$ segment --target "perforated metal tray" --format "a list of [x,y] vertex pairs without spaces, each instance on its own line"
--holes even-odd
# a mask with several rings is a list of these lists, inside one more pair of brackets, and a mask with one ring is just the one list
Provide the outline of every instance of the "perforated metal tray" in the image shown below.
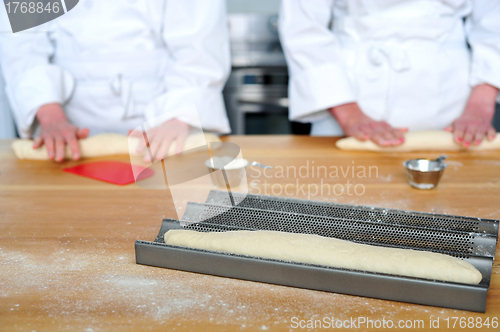
[[[269,283],[385,299],[474,311],[484,312],[498,233],[498,220],[492,220],[415,212],[267,196],[232,194],[237,206],[231,206],[231,201],[226,192],[212,191],[205,203],[188,203],[181,225],[177,220],[165,219],[155,242],[136,241],[136,262],[142,264]],[[313,265],[166,245],[163,239],[164,233],[173,228],[185,228],[199,231],[256,230],[271,230],[298,233],[306,233],[338,238],[373,245],[431,251],[448,254],[468,261],[482,273],[483,279],[479,285],[470,285]]]

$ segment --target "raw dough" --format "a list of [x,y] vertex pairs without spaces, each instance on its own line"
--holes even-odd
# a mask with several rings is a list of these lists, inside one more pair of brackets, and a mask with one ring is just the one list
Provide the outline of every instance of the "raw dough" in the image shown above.
[[405,142],[401,145],[393,147],[381,147],[373,142],[371,141],[360,141],[352,137],[342,139],[337,141],[336,145],[339,149],[346,150],[372,151],[381,152],[400,152],[423,151],[452,151],[473,150],[480,151],[500,149],[500,133],[496,135],[495,139],[492,141],[485,140],[478,146],[472,145],[470,148],[466,149],[454,142],[452,133],[444,131],[439,131],[430,131],[410,132],[405,135]]
[[[113,155],[129,155],[129,137],[124,135],[108,133],[96,135],[89,138],[80,140],[81,158],[89,158]],[[33,140],[22,139],[13,142],[12,147],[18,159],[41,160],[49,160],[45,145],[35,150],[32,148]],[[185,140],[184,150],[188,150],[199,146],[206,145],[203,135],[205,136],[206,142],[220,142],[220,140],[216,135],[199,133],[190,136]],[[130,139],[132,148],[130,151],[135,151],[140,139],[134,137]],[[172,144],[167,155],[174,154],[176,144]],[[71,151],[67,146],[65,159],[71,159]]]
[[424,251],[383,247],[353,243],[348,241],[308,234],[300,234],[272,231],[236,231],[203,233],[189,230],[169,230],[164,237],[166,244],[254,256],[307,263],[359,270],[463,283],[472,284],[478,284],[482,278],[481,273],[469,263],[447,255]]

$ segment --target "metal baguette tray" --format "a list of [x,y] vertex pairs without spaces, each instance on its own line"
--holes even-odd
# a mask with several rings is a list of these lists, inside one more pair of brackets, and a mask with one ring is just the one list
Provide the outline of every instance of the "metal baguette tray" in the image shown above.
[[[487,291],[489,287],[498,234],[499,220],[493,220],[370,207],[249,194],[245,195],[212,190],[205,203],[189,202],[182,220],[164,219],[159,234],[154,242],[135,241],[136,263],[146,265],[302,288],[340,293],[405,302],[481,312],[485,312]],[[270,230],[295,233],[305,233],[337,238],[371,245],[429,251],[446,254],[466,260],[477,268],[484,275],[479,285],[464,284],[308,264],[168,245],[164,243],[164,235],[168,230],[181,228],[204,232],[238,230]]]

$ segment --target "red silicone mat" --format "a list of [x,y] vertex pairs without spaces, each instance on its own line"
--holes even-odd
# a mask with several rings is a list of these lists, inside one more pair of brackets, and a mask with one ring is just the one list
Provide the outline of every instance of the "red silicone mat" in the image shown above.
[[[132,169],[131,164],[123,162],[113,161],[102,161],[98,162],[94,162],[83,164],[76,166],[63,169],[66,172],[99,180],[118,185],[126,185],[135,182],[134,175]],[[154,175],[154,171],[145,167],[134,165],[135,169],[140,171],[139,180],[148,178]]]

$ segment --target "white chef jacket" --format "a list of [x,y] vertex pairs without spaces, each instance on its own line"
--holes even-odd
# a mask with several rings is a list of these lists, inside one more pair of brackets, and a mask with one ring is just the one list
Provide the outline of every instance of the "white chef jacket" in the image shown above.
[[[7,85],[6,90],[14,112],[19,131],[22,137],[32,136],[36,112],[41,105],[54,102],[62,104],[70,122],[80,127],[88,127],[93,135],[102,132],[126,132],[139,126],[146,121],[161,115],[163,120],[177,118],[195,126],[197,120],[178,113],[180,108],[194,104],[197,108],[201,123],[205,129],[225,133],[230,131],[221,92],[230,71],[230,51],[224,0],[81,0],[75,8],[55,20],[21,33],[0,33],[0,61]],[[0,10],[0,30],[10,30],[4,11]]]
[[500,1],[496,0],[284,0],[281,7],[280,24],[280,35],[291,75],[289,90],[291,121],[313,122],[312,135],[342,135],[342,129],[326,109],[351,102],[357,102],[366,115],[376,120],[384,120],[394,127],[407,127],[411,130],[442,129],[452,123],[463,111],[472,86],[484,83],[500,88]]

